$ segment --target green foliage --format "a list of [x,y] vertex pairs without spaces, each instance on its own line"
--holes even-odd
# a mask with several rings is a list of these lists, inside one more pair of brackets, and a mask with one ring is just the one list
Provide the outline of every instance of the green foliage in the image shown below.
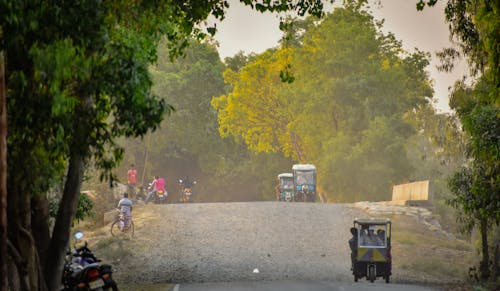
[[[159,175],[166,178],[167,186],[171,199],[176,199],[177,189],[176,179],[187,175],[199,181],[194,190],[198,201],[239,201],[269,199],[272,192],[275,175],[284,168],[290,168],[292,163],[287,159],[273,154],[252,154],[241,142],[230,139],[223,139],[219,136],[216,111],[210,105],[212,97],[224,94],[227,90],[222,74],[226,67],[221,61],[214,46],[207,42],[192,41],[185,51],[185,57],[173,63],[168,60],[168,48],[160,45],[158,63],[150,68],[154,81],[153,92],[174,106],[176,110],[169,118],[162,123],[159,129],[142,140],[124,140],[120,143],[127,149],[126,162],[120,169],[120,177],[124,177],[129,163],[136,163],[141,176],[144,170],[146,179],[154,175]],[[253,57],[240,53],[230,60],[226,59],[228,66],[232,66],[236,69]],[[146,150],[148,157],[147,163],[145,159]]]
[[[385,35],[379,32],[380,24],[375,22],[372,16],[363,10],[363,4],[353,1],[344,8],[336,9],[322,20],[315,22],[311,19],[299,23],[303,30],[292,30],[288,35],[288,42],[293,44],[277,50],[269,50],[237,71],[227,70],[224,78],[231,86],[232,92],[213,99],[212,104],[218,112],[220,135],[242,138],[250,150],[258,152],[278,152],[298,162],[315,163],[318,167],[318,179],[320,186],[336,200],[368,199],[377,200],[387,198],[392,184],[404,181],[410,177],[413,171],[406,154],[406,140],[417,131],[404,118],[406,113],[426,103],[433,93],[425,68],[428,64],[428,54],[418,51],[412,54],[404,52],[400,43],[391,34]],[[294,78],[294,82],[281,82]]]
[[[472,75],[476,77],[473,84],[467,85],[462,82],[457,82],[451,96],[450,105],[457,113],[470,142],[467,148],[469,162],[453,175],[449,182],[450,188],[454,195],[449,202],[462,213],[461,219],[465,226],[465,230],[470,231],[473,226],[479,225],[482,236],[482,245],[483,259],[481,263],[481,276],[486,279],[489,275],[488,266],[489,256],[487,251],[488,245],[487,241],[488,233],[487,228],[492,228],[492,222],[498,226],[500,219],[500,127],[500,53],[499,46],[500,19],[497,14],[500,9],[500,2],[494,1],[476,0],[472,1],[450,0],[445,8],[446,18],[449,24],[451,36],[457,41],[458,49],[446,49],[440,55],[445,62],[443,66],[444,70],[453,69],[452,61],[458,57],[462,56],[466,57]],[[417,7],[423,9],[425,1],[420,1]],[[435,1],[428,1],[429,6],[435,5]]]
[[225,65],[230,69],[233,71],[237,72],[243,67],[247,64],[255,60],[257,56],[253,53],[248,55],[245,55],[243,51],[240,51],[232,57],[226,57],[224,60]]
[[[54,289],[59,284],[63,250],[66,245],[64,237],[68,235],[70,217],[74,211],[74,201],[77,196],[84,165],[93,160],[95,169],[101,173],[101,179],[114,180],[113,169],[123,157],[123,149],[116,141],[122,137],[141,137],[157,128],[166,113],[170,113],[174,108],[153,94],[149,65],[157,60],[157,46],[165,35],[170,59],[180,56],[192,37],[200,39],[207,35],[197,27],[211,15],[222,20],[228,7],[228,1],[136,1],[122,0],[42,1],[0,1],[0,51],[5,53],[8,122],[9,126],[8,149],[9,163],[8,167],[9,209],[9,223],[18,231],[22,213],[31,213],[29,195],[44,195],[67,175],[68,187],[61,202],[59,215],[49,253],[57,264],[42,266],[30,261],[30,278],[40,278],[39,270],[45,270],[48,289]],[[292,3],[276,2],[259,5],[259,11],[296,11],[302,15],[306,12],[321,15],[323,7],[321,1],[300,1]],[[23,261],[33,260],[32,256],[22,257]],[[32,233],[41,233],[47,229],[37,229]],[[215,28],[209,28],[208,33],[215,33]],[[255,1],[244,1],[250,6]],[[41,279],[40,289],[45,287]],[[46,246],[48,242],[36,243]],[[90,206],[86,203],[83,212]],[[17,236],[11,241],[18,242]],[[38,227],[43,228],[42,221]]]
[[[94,204],[90,198],[85,194],[80,194],[78,204],[75,216],[73,218],[73,223],[77,223],[92,215],[94,207]],[[49,214],[51,218],[56,218],[59,207],[59,199],[53,199],[49,201]]]
[[462,121],[464,129],[468,134],[469,140],[468,148],[469,164],[454,176],[450,182],[450,186],[456,197],[452,201],[452,205],[461,209],[468,216],[475,221],[486,218],[497,224],[500,222],[500,203],[498,198],[500,195],[500,110],[488,101],[488,93],[492,90],[483,77],[474,88],[469,88],[460,83],[456,85],[450,102],[456,109]]
[[76,213],[74,219],[78,222],[82,220],[91,215],[94,206],[92,201],[87,195],[83,194],[82,193],[79,197],[79,201]]

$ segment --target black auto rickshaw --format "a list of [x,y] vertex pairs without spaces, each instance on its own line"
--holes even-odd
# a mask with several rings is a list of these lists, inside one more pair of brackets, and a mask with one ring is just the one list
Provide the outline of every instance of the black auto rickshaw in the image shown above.
[[292,166],[294,181],[294,201],[312,202],[316,202],[316,167],[311,164],[296,164]]
[[389,283],[392,272],[391,241],[391,221],[388,219],[367,218],[365,219],[355,219],[353,228],[350,229],[353,237],[349,242],[351,249],[352,269],[355,282],[364,277],[371,282],[374,282],[377,277],[381,277],[385,279],[386,283]]

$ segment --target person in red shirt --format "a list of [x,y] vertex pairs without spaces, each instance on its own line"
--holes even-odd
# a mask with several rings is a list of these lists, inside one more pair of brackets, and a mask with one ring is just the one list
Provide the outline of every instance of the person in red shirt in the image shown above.
[[127,173],[128,192],[130,193],[131,198],[136,196],[136,187],[137,181],[136,179],[137,175],[137,171],[134,164],[131,164],[131,166]]

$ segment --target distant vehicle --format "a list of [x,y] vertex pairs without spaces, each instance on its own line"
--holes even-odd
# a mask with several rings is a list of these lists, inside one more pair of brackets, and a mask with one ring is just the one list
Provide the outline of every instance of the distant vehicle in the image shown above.
[[377,277],[383,277],[388,284],[392,273],[391,237],[392,225],[390,219],[383,219],[367,218],[365,219],[354,219],[354,227],[350,229],[353,237],[349,242],[351,246],[352,269],[355,282],[364,277],[371,282],[374,282]]
[[316,198],[316,166],[309,164],[296,164],[292,166],[293,173],[294,201],[315,202]]
[[193,202],[193,195],[192,188],[196,183],[197,185],[197,181],[193,180],[190,180],[189,177],[185,177],[187,178],[177,180],[179,181],[180,194],[181,198],[180,197],[180,202],[187,203]]
[[291,173],[282,173],[278,175],[279,189],[279,201],[283,201],[290,202],[293,200],[293,174]]

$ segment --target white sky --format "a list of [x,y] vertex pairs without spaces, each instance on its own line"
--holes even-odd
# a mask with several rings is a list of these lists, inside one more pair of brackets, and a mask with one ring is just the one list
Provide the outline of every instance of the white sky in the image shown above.
[[[410,51],[417,47],[432,54],[431,64],[428,68],[431,78],[435,81],[434,90],[438,101],[435,107],[442,111],[449,112],[448,99],[448,87],[452,86],[455,80],[459,79],[467,72],[464,63],[459,64],[453,73],[438,72],[435,67],[439,62],[434,53],[450,45],[448,27],[444,19],[444,9],[445,1],[439,1],[434,8],[427,7],[421,12],[416,10],[417,0],[382,0],[382,6],[372,5],[373,15],[378,19],[385,18],[384,32],[390,31],[394,33],[397,39],[402,40],[404,48]],[[214,37],[219,43],[219,53],[222,59],[235,54],[240,51],[260,53],[269,48],[277,46],[281,35],[279,28],[279,19],[277,15],[269,13],[262,14],[240,4],[238,0],[230,0],[230,7],[224,20],[217,24],[218,33]],[[342,1],[335,0],[336,5]]]

